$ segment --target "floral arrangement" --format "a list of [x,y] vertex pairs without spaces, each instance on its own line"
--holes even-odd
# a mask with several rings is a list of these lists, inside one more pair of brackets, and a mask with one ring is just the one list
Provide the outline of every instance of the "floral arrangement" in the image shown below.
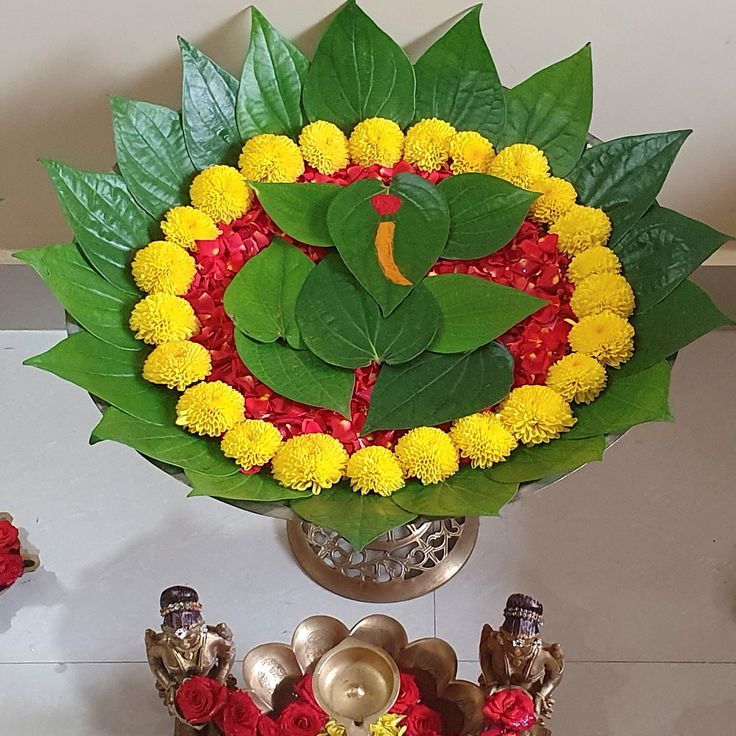
[[25,572],[30,572],[38,566],[38,560],[28,556],[21,548],[19,536],[19,530],[13,523],[12,517],[8,514],[0,514],[0,592],[4,591],[16,582]]
[[75,242],[17,254],[37,270],[80,329],[29,363],[78,384],[108,405],[91,441],[116,440],[186,473],[194,494],[241,503],[288,504],[299,517],[337,529],[357,547],[417,516],[497,515],[522,483],[563,473],[602,457],[606,436],[642,422],[668,420],[669,358],[686,344],[728,320],[687,276],[728,237],[656,203],[655,199],[689,130],[642,135],[587,145],[593,98],[590,46],[504,90],[481,32],[476,6],[412,64],[401,48],[350,0],[329,25],[311,62],[253,9],[250,45],[239,81],[184,39],[182,112],[149,103],[116,98],[112,101],[117,165],[114,173],[86,173],[54,161],[44,161],[74,235]]

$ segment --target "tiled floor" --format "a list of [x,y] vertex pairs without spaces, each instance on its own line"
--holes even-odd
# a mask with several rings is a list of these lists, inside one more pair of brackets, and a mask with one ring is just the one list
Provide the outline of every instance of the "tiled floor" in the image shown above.
[[654,734],[732,733],[736,701],[736,506],[734,480],[736,331],[718,331],[682,352],[673,374],[673,407],[677,423],[636,428],[608,453],[604,463],[590,466],[535,497],[507,508],[502,519],[484,519],[476,551],[464,571],[432,597],[381,607],[339,599],[312,584],[290,559],[281,522],[241,513],[208,499],[187,500],[184,488],[123,446],[104,443],[90,448],[86,439],[98,412],[81,390],[20,364],[22,359],[55,343],[58,332],[0,332],[0,510],[10,510],[41,552],[43,567],[0,596],[0,735],[56,736],[60,730],[80,736],[162,736],[171,730],[143,661],[143,630],[157,623],[157,595],[164,586],[182,581],[200,589],[208,620],[226,620],[234,630],[240,653],[265,640],[286,640],[293,626],[305,616],[326,611],[350,623],[378,609],[401,618],[413,638],[437,633],[456,646],[463,676],[475,678],[477,637],[484,620],[497,624],[506,594],[520,589],[542,598],[547,608],[545,634],[562,643],[570,660],[566,681],[557,696],[558,711],[551,724],[557,736],[647,736]]

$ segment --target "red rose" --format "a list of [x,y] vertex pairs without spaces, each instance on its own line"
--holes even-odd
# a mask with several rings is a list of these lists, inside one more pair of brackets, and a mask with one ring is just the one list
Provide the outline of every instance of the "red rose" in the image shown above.
[[0,552],[0,588],[12,585],[22,574],[24,565],[23,560],[18,551],[11,552]]
[[303,702],[293,702],[286,706],[278,718],[277,722],[282,733],[291,736],[316,736],[322,729],[327,719],[325,715],[315,708],[307,703]]
[[281,736],[281,732],[278,724],[268,715],[261,715],[257,723],[256,731],[258,736]]
[[420,693],[414,677],[410,674],[400,673],[400,687],[397,699],[390,711],[391,713],[400,714],[406,714],[408,710],[418,702]]
[[9,521],[3,518],[0,522],[0,552],[4,552],[19,551],[19,546],[18,529]]
[[247,692],[239,690],[227,691],[227,699],[224,706],[217,715],[216,723],[225,736],[254,736],[261,713]]
[[521,732],[515,731],[510,731],[498,725],[492,725],[481,732],[481,736],[517,736]]
[[184,681],[178,688],[175,695],[175,703],[182,718],[193,724],[204,724],[213,720],[223,708],[228,698],[228,693],[226,687],[218,681],[204,676],[198,675]]
[[484,705],[483,712],[486,718],[493,723],[511,730],[520,731],[527,729],[534,725],[536,721],[534,709],[534,702],[531,696],[523,690],[517,689],[503,689],[487,697]]
[[315,709],[326,717],[327,716],[317,702],[314,696],[313,687],[313,674],[306,674],[295,684],[293,688],[298,697],[310,705]]
[[422,704],[418,704],[413,706],[407,711],[405,723],[408,736],[441,736],[443,727],[442,718],[439,713],[427,706]]

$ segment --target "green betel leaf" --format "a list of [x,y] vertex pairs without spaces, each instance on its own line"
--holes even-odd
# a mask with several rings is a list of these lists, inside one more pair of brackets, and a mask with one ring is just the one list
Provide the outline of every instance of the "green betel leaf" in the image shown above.
[[[340,256],[358,281],[380,305],[384,316],[389,315],[425,275],[438,258],[445,244],[449,229],[448,206],[439,190],[416,174],[397,174],[388,188],[375,179],[364,179],[344,188],[335,198],[328,210],[328,226]],[[402,204],[398,212],[382,219],[371,204],[371,197],[387,192],[397,196]],[[388,221],[395,223],[391,246],[387,248],[385,243],[379,246],[376,242],[379,224]]]
[[585,146],[592,113],[593,89],[591,54],[590,46],[586,45],[577,53],[538,72],[506,93],[507,116],[503,139],[505,145],[516,143],[531,143],[543,150],[555,175],[562,177],[568,174],[578,160]]
[[339,486],[332,489],[324,490],[317,496],[311,496],[302,500],[291,501],[291,508],[302,518],[315,524],[333,529],[338,532],[351,543],[354,549],[359,550],[385,532],[411,521],[417,516],[400,508],[390,499],[371,494],[363,496],[344,487]]
[[631,321],[635,331],[635,351],[631,360],[619,369],[620,375],[629,375],[641,372],[675,353],[683,347],[716,328],[731,324],[731,320],[719,311],[707,294],[691,281],[683,281],[676,289],[645,314],[635,314]]
[[161,219],[168,209],[189,203],[189,185],[195,170],[186,148],[179,113],[166,107],[145,102],[113,97],[111,101],[117,163],[127,187],[139,205],[157,220]]
[[223,306],[239,330],[258,341],[271,343],[282,337],[293,347],[299,349],[303,347],[295,319],[295,307],[297,298],[307,277],[314,267],[313,262],[297,247],[277,238],[267,247],[248,261],[232,280],[225,292]]
[[638,374],[626,376],[615,370],[609,371],[608,385],[602,394],[590,404],[577,406],[574,412],[577,418],[577,423],[565,436],[565,440],[554,441],[552,444],[560,443],[622,431],[641,423],[656,421],[670,421],[672,417],[668,403],[670,372],[669,364],[663,361],[654,365]]
[[461,467],[457,473],[441,483],[425,486],[416,481],[409,481],[406,488],[396,493],[391,497],[398,506],[410,512],[420,515],[443,517],[462,516],[498,516],[500,511],[514,496],[518,488],[518,483],[502,483],[492,479],[488,470],[475,469],[467,465]]
[[493,342],[472,352],[450,355],[426,352],[408,363],[398,366],[383,366],[376,382],[362,435],[366,435],[378,429],[406,429],[421,426],[437,425],[481,410],[499,402],[509,391],[513,376],[513,358],[503,345]]
[[481,31],[480,24],[480,5],[473,8],[457,23],[429,48],[415,64],[416,82],[416,105],[415,120],[435,117],[449,122],[459,130],[471,130],[479,132],[493,141],[503,130],[506,118],[506,108],[503,91],[496,68]]
[[83,172],[55,161],[44,161],[67,221],[73,230],[80,247],[90,264],[110,283],[131,294],[139,295],[130,273],[129,265],[135,250],[146,245],[155,231],[155,223],[149,215],[139,208],[128,191],[122,178],[116,174]]
[[198,49],[183,38],[179,38],[183,67],[182,100],[182,121],[185,142],[192,161],[198,170],[214,164],[235,164],[242,144],[236,121],[236,97],[238,90],[238,81]]
[[561,439],[549,443],[532,446],[519,446],[506,461],[496,464],[486,471],[487,475],[495,481],[507,483],[519,483],[542,479],[562,473],[570,472],[590,462],[602,460],[605,447],[605,440],[603,436],[591,437],[586,439],[566,440],[563,434]]
[[679,150],[691,131],[685,130],[620,138],[593,146],[585,151],[567,178],[576,188],[579,201],[584,205],[602,208],[613,222],[613,232],[609,244],[614,245],[638,221],[654,201],[661,188]]
[[79,332],[68,337],[43,354],[28,359],[24,363],[50,372],[83,388],[95,396],[123,411],[147,422],[167,426],[175,421],[176,394],[144,380],[141,375],[142,365],[147,353],[143,351],[125,350],[102,341],[87,332]]
[[404,51],[363,12],[353,1],[349,0],[337,14],[320,41],[304,83],[303,104],[309,121],[330,120],[348,133],[362,120],[377,116],[393,120],[403,128],[409,124],[414,114],[414,71]]
[[344,265],[337,254],[333,253],[322,260],[307,278],[297,301],[296,316],[300,334],[307,347],[323,361],[345,368],[355,368],[368,365],[372,362],[398,364],[412,359],[426,349],[437,332],[440,316],[436,304],[426,288],[420,284],[401,305],[386,318],[382,317],[378,304],[357,282]]
[[498,284],[479,277],[462,274],[447,274],[428,277],[423,283],[439,307],[442,318],[439,331],[428,349],[440,353],[457,353],[472,350],[493,340],[522,320],[547,305],[547,301],[529,295],[519,290]]
[[352,371],[344,370],[327,364],[308,351],[294,349],[279,341],[272,343],[263,343],[257,342],[236,330],[235,335],[236,348],[241,358],[249,370],[261,381],[277,393],[287,398],[309,405],[331,409],[346,417],[350,417],[350,404],[354,383],[354,375]]
[[142,343],[135,339],[128,325],[128,318],[137,299],[129,293],[122,291],[107,281],[89,266],[74,243],[17,252],[15,257],[31,265],[69,314],[85,329],[99,339],[124,349],[140,351]]
[[226,476],[207,474],[187,469],[186,474],[192,486],[189,497],[204,496],[214,497],[228,500],[249,501],[278,501],[290,499],[303,498],[305,493],[286,488],[273,479],[269,472],[264,471],[254,474],[246,474],[240,473]]
[[216,440],[195,435],[175,426],[173,418],[165,425],[156,425],[127,414],[113,407],[107,407],[98,425],[93,429],[90,440],[93,443],[106,440],[111,440],[124,444],[153,459],[187,470],[215,476],[241,475],[237,464],[223,455]]
[[326,183],[270,183],[250,182],[263,208],[281,230],[299,242],[317,246],[334,246],[327,224],[327,214],[330,204],[343,188],[337,185]]
[[449,177],[441,182],[437,187],[447,201],[450,215],[450,231],[442,257],[452,259],[474,259],[484,257],[498,250],[507,244],[518,231],[533,203],[541,195],[517,187],[501,179],[481,173],[468,173]]
[[728,236],[672,210],[654,205],[628,233],[614,245],[614,250],[621,260],[625,275],[635,292],[637,315],[643,315],[669,294],[703,262],[723,244],[729,240]]
[[251,26],[250,43],[243,67],[237,98],[236,113],[238,129],[243,140],[265,133],[284,134],[296,138],[304,123],[301,102],[303,80],[309,67],[309,61],[295,46],[277,31],[255,7],[251,7]]

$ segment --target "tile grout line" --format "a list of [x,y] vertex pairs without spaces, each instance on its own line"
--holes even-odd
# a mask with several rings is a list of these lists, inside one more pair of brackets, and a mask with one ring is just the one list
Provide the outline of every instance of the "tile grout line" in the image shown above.
[[433,604],[432,608],[433,612],[433,635],[436,639],[437,635],[437,613],[436,594],[436,590],[432,592]]

